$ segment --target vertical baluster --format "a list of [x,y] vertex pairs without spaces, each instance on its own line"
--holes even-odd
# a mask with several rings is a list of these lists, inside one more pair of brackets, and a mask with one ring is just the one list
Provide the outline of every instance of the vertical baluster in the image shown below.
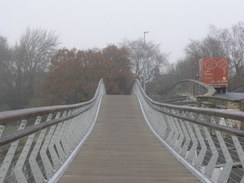
[[153,115],[153,112],[151,108],[148,108],[148,112],[147,113],[148,119],[150,119],[150,121],[151,125],[156,133],[158,133],[157,121],[155,119],[155,115]]
[[[207,151],[207,148],[204,140],[198,125],[194,124],[195,131],[198,138],[199,143],[201,147],[201,149],[197,157],[196,164],[196,166],[195,167],[200,170],[201,167],[205,156]],[[202,118],[200,114],[198,117],[199,120],[202,120]]]
[[[230,155],[229,151],[227,147],[220,131],[216,130],[215,130],[217,138],[219,142],[219,144],[223,153],[224,157],[226,161],[226,162],[220,175],[218,179],[218,182],[225,183],[227,182],[233,165],[233,161]],[[214,118],[212,117],[210,117],[211,122],[215,124],[216,124],[216,122]]]
[[[161,120],[163,120],[165,124],[165,128],[163,136],[162,136],[165,141],[167,140],[169,132],[170,132],[170,128],[169,125],[170,127],[170,122],[168,116],[166,114],[162,113],[163,119]],[[163,111],[166,111],[165,107],[164,109],[163,107]]]
[[85,135],[86,131],[85,127],[86,119],[86,117],[84,113],[81,115],[80,116],[80,126],[79,124],[80,128],[80,135],[82,139]]
[[72,119],[71,123],[72,127],[71,125],[72,139],[72,143],[74,148],[78,145],[79,139],[79,134],[78,130],[79,128],[77,126],[77,117],[76,117]]
[[[242,166],[242,169],[244,169],[244,154],[243,149],[238,138],[236,137],[238,136],[232,135],[231,136],[233,142],[238,155],[238,157]],[[228,119],[226,121],[226,125],[229,127],[233,128],[232,124],[232,120]],[[242,177],[240,182],[243,183],[244,183],[244,176],[242,173]]]
[[[73,150],[76,146],[76,136],[77,138],[75,131],[75,127],[76,129],[75,124],[75,118],[73,118],[69,120],[69,131],[68,136],[67,136],[71,145],[72,150],[73,152]],[[72,114],[74,113],[74,109],[71,113]]]
[[[66,142],[68,143],[70,151],[69,150],[69,154],[71,153],[74,147],[73,148],[73,144],[72,141],[73,143],[72,139],[73,135],[72,130],[72,119],[68,119],[70,120],[67,120],[67,127],[68,127],[66,135],[65,134]],[[72,115],[73,110],[70,110],[68,114],[68,115]]]
[[[200,142],[201,149],[199,153],[197,159],[196,166],[199,170],[201,168],[205,157],[207,152],[207,148],[206,141],[204,139],[204,132],[203,127],[198,125],[194,125],[194,129],[195,127],[196,134],[198,138],[199,144]],[[202,115],[199,114],[198,116],[199,120],[203,121],[203,119]]]
[[[181,128],[181,125],[180,125],[182,122],[182,120],[175,118],[176,126],[179,133],[179,137],[176,143],[175,144],[175,149],[177,153],[181,153],[180,152],[182,148],[182,144],[184,139],[184,134]],[[176,114],[179,114],[179,112],[176,112]]]
[[155,125],[155,129],[156,133],[160,136],[161,130],[162,124],[161,126],[161,121],[159,120],[159,116],[158,112],[154,110],[151,108],[151,113],[154,120]]
[[44,166],[45,171],[47,179],[48,179],[52,176],[53,170],[53,166],[47,154],[47,149],[49,145],[50,141],[56,127],[56,125],[52,125],[54,126],[51,126],[46,136],[45,135],[45,139],[42,146],[40,150],[40,154],[42,162]]
[[[173,138],[172,139],[170,143],[169,143],[174,150],[175,148],[175,147],[177,143],[177,141],[179,137],[179,131],[178,131],[176,123],[178,123],[178,120],[176,118],[172,117],[171,116],[172,120],[172,125],[174,132]],[[174,114],[176,112],[173,110],[169,111]]]
[[[169,131],[170,129],[168,136],[166,140],[167,144],[168,143],[169,145],[172,140],[174,133],[175,129],[174,131],[173,120],[173,118],[172,117],[167,115],[167,118],[169,122],[169,128],[170,126]],[[167,111],[168,112],[170,112],[168,108]]]
[[82,129],[84,128],[83,125],[83,120],[82,120],[84,116],[82,115],[84,114],[82,114],[78,116],[77,119],[77,132],[79,140],[80,142],[83,138],[83,134]]
[[[51,138],[49,145],[48,144],[48,149],[50,153],[51,158],[53,165],[53,169],[56,170],[57,170],[58,166],[59,168],[60,160],[57,153],[54,148],[55,143],[58,135],[60,132],[61,127],[60,123],[59,123],[56,128],[54,134],[53,132],[53,136]],[[61,114],[59,111],[56,115],[55,119],[59,119],[61,115]]]
[[219,154],[215,145],[210,134],[208,129],[205,127],[203,127],[204,132],[206,137],[207,137],[208,144],[209,144],[212,155],[204,171],[204,173],[207,177],[211,179],[212,178],[212,174],[214,169],[216,165]]
[[[65,121],[64,122],[64,123],[62,127],[62,130],[63,134],[62,132],[61,142],[64,149],[64,150],[66,157],[68,156],[71,151],[71,148],[69,143],[70,143],[67,139],[66,137],[68,132],[69,132],[69,126],[70,128],[69,121],[69,120]],[[67,114],[68,117],[71,113],[71,112],[70,110]]]
[[[190,144],[191,138],[190,140],[190,136],[187,130],[186,125],[187,121],[182,121],[181,126],[185,137],[185,141],[181,150],[180,154],[185,158],[186,158],[187,152]],[[183,118],[185,115],[185,113],[182,113]]]
[[[0,168],[0,183],[4,182],[5,180],[6,175],[8,171],[13,159],[19,143],[19,140],[14,141],[16,142],[11,143],[11,144],[6,155],[5,155],[4,159]],[[27,121],[28,120],[22,120],[18,128],[18,131],[24,129],[26,125]]]
[[[243,170],[244,168],[244,153],[240,142],[238,138],[236,137],[238,136],[232,135],[231,136],[232,140],[234,144],[236,151],[242,167]],[[232,120],[228,119],[224,120],[226,121],[226,126],[233,128],[232,124]],[[241,181],[239,182],[244,183],[244,176],[242,173]]]
[[[29,158],[29,162],[31,169],[32,173],[36,183],[41,183],[45,181],[46,180],[37,162],[37,156],[39,152],[41,147],[44,140],[47,129],[42,129],[40,133],[35,145],[33,149]],[[50,121],[52,118],[52,114],[49,114],[46,121]]]
[[[24,163],[26,162],[27,156],[28,155],[32,144],[35,136],[35,134],[31,134],[28,138],[20,155],[15,166],[14,171],[15,177],[17,182],[20,183],[26,183],[29,181],[26,178],[24,173],[23,170]],[[42,118],[39,116],[38,116],[35,121],[34,125],[36,125],[40,124]]]
[[[186,159],[193,164],[195,164],[196,156],[196,151],[198,144],[196,137],[193,130],[192,125],[190,122],[186,122],[186,124],[188,131],[190,135],[190,138],[192,143],[191,147],[189,151]],[[190,114],[188,114],[188,117],[193,116]]]
[[167,126],[167,121],[164,119],[166,119],[164,114],[159,112],[157,112],[158,120],[160,127],[160,133],[159,131],[160,138],[161,136],[164,140],[165,134],[166,136]]
[[5,128],[4,125],[0,125],[0,137],[1,137],[3,133]]
[[[60,122],[57,128],[60,128],[59,134],[57,136],[56,140],[55,145],[57,149],[58,155],[60,159],[60,163],[63,162],[64,162],[65,158],[65,151],[63,146],[62,148],[61,142],[62,144],[61,139],[63,137],[65,128],[65,124],[63,121],[61,124]],[[66,116],[67,115],[67,111],[64,111],[62,115],[62,118]]]

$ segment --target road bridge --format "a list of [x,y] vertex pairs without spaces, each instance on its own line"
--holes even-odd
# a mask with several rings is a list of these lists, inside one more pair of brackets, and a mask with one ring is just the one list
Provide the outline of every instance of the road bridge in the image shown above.
[[147,96],[137,80],[134,85],[131,96],[110,96],[106,95],[104,83],[101,79],[94,96],[90,101],[71,105],[52,106],[4,112],[0,112],[0,182],[16,182],[20,183],[31,182],[158,182],[216,182],[220,183],[235,182],[244,182],[244,131],[236,129],[233,124],[237,122],[244,123],[244,113],[242,112],[174,105],[155,102]]

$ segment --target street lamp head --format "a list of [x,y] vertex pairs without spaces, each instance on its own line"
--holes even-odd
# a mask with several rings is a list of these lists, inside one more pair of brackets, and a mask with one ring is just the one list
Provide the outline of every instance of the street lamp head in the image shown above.
[[149,31],[145,31],[144,34],[149,33]]

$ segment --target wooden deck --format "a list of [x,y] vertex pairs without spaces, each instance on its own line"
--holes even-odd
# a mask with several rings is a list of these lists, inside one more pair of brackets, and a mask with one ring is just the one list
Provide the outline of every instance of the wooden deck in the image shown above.
[[184,183],[199,182],[191,173],[168,152],[156,138],[150,130],[145,122],[139,106],[138,99],[134,96],[110,96],[108,95],[103,97],[101,107],[96,124],[91,134],[83,145],[80,151],[62,177],[59,181],[59,183],[91,183],[95,182],[100,183],[131,183],[178,182]]

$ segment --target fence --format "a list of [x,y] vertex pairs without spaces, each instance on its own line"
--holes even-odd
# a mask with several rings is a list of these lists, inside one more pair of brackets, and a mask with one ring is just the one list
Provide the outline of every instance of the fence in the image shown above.
[[244,144],[244,131],[233,128],[233,124],[237,122],[242,123],[244,122],[244,113],[231,111],[205,108],[190,107],[165,104],[156,102],[150,99],[145,93],[141,87],[139,81],[136,81],[133,87],[133,92],[139,99],[144,116],[149,126],[155,134],[168,150],[190,170],[194,174],[203,182],[216,182],[220,183],[233,182],[244,182],[244,154],[243,150]]
[[12,111],[2,112],[0,114],[0,183],[3,182],[9,183],[16,182],[20,183],[33,182],[41,183],[42,182],[55,182],[77,152],[85,138],[86,138],[94,124],[100,104],[101,98],[105,93],[105,88],[102,80],[101,79],[94,96],[90,101],[72,105],[67,105],[35,108]]

